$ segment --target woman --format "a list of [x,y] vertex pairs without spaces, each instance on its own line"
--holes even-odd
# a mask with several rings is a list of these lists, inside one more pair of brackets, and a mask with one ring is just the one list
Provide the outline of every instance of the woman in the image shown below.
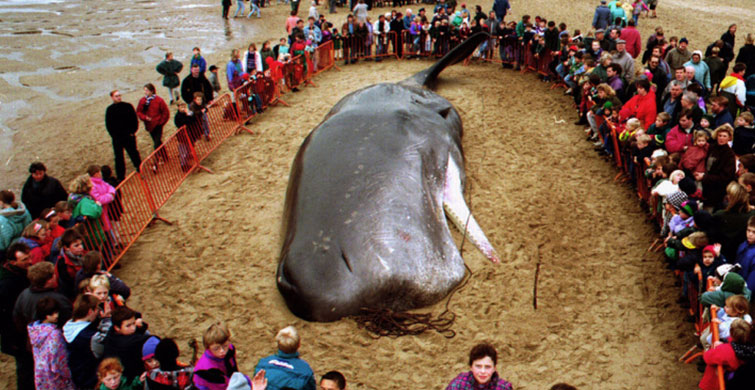
[[[153,84],[149,83],[143,86],[144,96],[139,102],[136,110],[138,118],[144,122],[145,129],[148,131],[153,141],[153,150],[157,150],[162,144],[163,127],[168,121],[170,117],[170,111],[163,99],[156,95],[156,90]],[[167,152],[162,148],[157,156],[159,161],[168,162]],[[157,170],[156,164],[152,166],[153,171]]]
[[13,192],[9,190],[4,190],[0,192],[0,260],[4,259],[4,255],[13,240],[20,236],[25,227],[31,223],[31,218],[30,214],[23,203],[15,201],[15,196]]
[[492,345],[485,343],[480,343],[473,347],[470,353],[469,358],[470,371],[462,373],[452,380],[445,390],[513,390],[513,385],[499,376],[495,368],[497,361],[497,353],[495,349]]
[[696,180],[702,181],[703,187],[703,195],[707,204],[717,209],[723,208],[723,202],[727,186],[730,182],[736,179],[736,158],[734,153],[728,143],[732,140],[733,134],[733,130],[730,125],[726,124],[715,129],[712,135],[713,141],[710,147],[708,157],[706,161],[706,172],[698,172],[694,174]]
[[731,181],[726,187],[726,197],[728,204],[724,210],[720,210],[713,214],[714,217],[718,223],[719,229],[720,239],[722,246],[721,253],[728,263],[736,261],[736,255],[738,247],[746,238],[747,223],[750,217],[755,216],[755,211],[751,210],[749,203],[749,195],[745,187],[735,181]]
[[71,218],[77,223],[83,223],[85,226],[85,241],[89,250],[98,249],[103,242],[105,237],[100,218],[103,212],[101,204],[95,200],[91,193],[93,186],[89,174],[77,176],[69,185],[70,192],[68,202],[72,210],[72,214]]
[[261,53],[257,51],[256,45],[254,43],[250,43],[248,50],[245,54],[242,62],[242,66],[243,72],[251,75],[257,72],[263,72],[263,62],[261,57]]

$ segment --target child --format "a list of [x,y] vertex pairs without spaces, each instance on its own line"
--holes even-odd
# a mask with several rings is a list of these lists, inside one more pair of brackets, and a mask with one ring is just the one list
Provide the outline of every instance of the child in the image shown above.
[[221,86],[219,82],[218,75],[218,69],[216,65],[211,65],[209,68],[210,73],[207,78],[211,85],[213,90],[217,93],[221,90]]
[[[116,307],[116,303],[110,296],[110,286],[109,281],[106,275],[94,275],[89,280],[88,292],[96,297],[100,300],[100,306],[108,311],[112,311]],[[122,304],[117,305],[122,307]]]
[[270,384],[271,388],[281,388],[288,387],[300,389],[314,389],[316,386],[313,372],[308,363],[299,357],[299,350],[301,343],[297,330],[293,326],[289,326],[280,330],[276,336],[277,348],[277,352],[273,355],[260,359],[255,368],[255,376],[262,370],[266,371],[270,380]]
[[194,373],[193,384],[200,390],[225,390],[228,384],[230,376],[238,370],[235,355],[235,347],[230,343],[231,334],[228,328],[222,323],[215,323],[208,328],[204,333],[203,338],[203,343],[205,351],[194,368]]
[[753,126],[753,114],[749,112],[744,112],[738,116],[735,122],[736,127],[734,131],[732,150],[734,150],[735,154],[739,156],[753,152],[753,145],[755,145],[755,126]]
[[52,298],[46,297],[39,300],[36,305],[36,321],[28,325],[29,341],[33,349],[34,363],[34,382],[37,390],[57,390],[74,389],[69,368],[65,341],[61,332],[57,325],[60,309],[59,303]]
[[140,377],[135,377],[131,380],[124,376],[124,368],[120,361],[116,358],[106,358],[98,366],[98,375],[99,383],[98,390],[139,390],[143,388],[143,381],[144,373],[140,379]]
[[83,245],[83,239],[79,233],[72,229],[68,229],[64,233],[60,241],[61,249],[60,253],[55,263],[55,272],[58,279],[58,291],[72,300],[75,298],[77,290],[75,280],[77,272],[81,270],[83,257],[86,252]]
[[71,215],[72,211],[67,201],[59,201],[55,204],[54,208],[59,218],[58,225],[66,229],[71,228],[74,224],[71,219]]
[[147,373],[152,370],[160,367],[159,361],[155,358],[155,354],[156,348],[161,339],[156,336],[150,336],[144,343],[142,347],[142,360],[144,363],[144,369]]
[[154,350],[154,358],[157,362],[157,367],[148,371],[146,379],[149,390],[166,390],[173,389],[182,390],[192,387],[192,382],[193,368],[182,363],[178,362],[179,350],[174,340],[167,338],[163,338],[156,346]]
[[669,223],[670,235],[676,235],[683,229],[693,226],[694,222],[693,217],[694,214],[697,210],[697,202],[693,200],[685,200],[681,205],[679,209],[677,214],[672,217]]
[[[724,264],[723,259],[718,254],[720,251],[720,243],[715,245],[708,245],[703,248],[701,262],[695,267],[695,271],[699,270],[702,276],[702,281],[707,281],[708,276],[714,275],[715,271],[719,266]],[[699,288],[704,288],[704,286],[699,286]]]
[[[741,295],[735,295],[726,299],[726,303],[723,309],[718,310],[716,318],[711,321],[711,326],[718,326],[719,332],[719,339],[722,341],[728,341],[730,334],[730,328],[734,320],[739,319],[743,320],[750,324],[752,323],[752,319],[748,313],[749,307],[749,303],[745,297]],[[702,334],[700,340],[707,351],[712,344],[712,335],[708,328]]]
[[645,134],[641,134],[637,136],[637,142],[635,147],[632,151],[632,155],[634,163],[639,165],[644,168],[644,167],[649,165],[651,161],[651,156],[654,148],[650,146],[652,139],[651,135]]
[[104,357],[115,357],[119,358],[123,365],[123,369],[122,373],[129,382],[134,378],[136,378],[144,372],[144,368],[142,360],[142,349],[144,342],[151,336],[147,330],[147,324],[142,321],[140,314],[125,306],[121,306],[114,309],[112,315],[112,328],[105,341]]
[[694,132],[694,141],[692,146],[688,147],[682,156],[680,167],[684,170],[687,175],[692,176],[696,173],[706,173],[706,163],[709,147],[707,131],[699,130]]
[[735,270],[741,270],[741,266],[737,265],[725,264],[716,269],[715,276],[708,278],[713,279],[713,283],[717,288],[713,291],[708,291],[702,294],[701,299],[701,303],[706,307],[713,305],[720,307],[725,306],[727,299],[732,296],[738,295],[742,295],[749,300],[751,296],[751,292],[747,286],[744,279]]
[[738,359],[732,346],[732,343],[745,344],[749,343],[748,336],[752,330],[752,325],[743,320],[737,319],[732,322],[730,329],[730,336],[731,343],[726,343],[718,342],[710,349],[703,354],[703,359],[707,365],[703,376],[699,384],[699,388],[703,390],[719,390],[718,383],[717,370],[716,366],[721,365],[725,371],[730,372],[736,371],[744,362]]
[[130,288],[121,280],[108,272],[101,270],[103,258],[99,251],[91,251],[83,256],[81,269],[76,273],[75,284],[77,286],[85,279],[89,279],[96,275],[103,275],[107,277],[109,284],[109,294],[112,296],[118,295],[120,300],[125,302],[130,296]]
[[67,344],[68,360],[74,384],[79,388],[88,389],[94,388],[97,383],[97,372],[96,367],[104,352],[103,342],[111,327],[110,313],[99,310],[99,299],[89,294],[80,294],[73,305],[72,319],[64,324],[63,333]]
[[647,133],[653,137],[657,147],[663,147],[665,140],[666,136],[671,129],[670,124],[671,116],[667,113],[663,111],[657,114],[655,122],[648,128]]
[[195,92],[193,96],[193,100],[189,107],[189,109],[197,119],[201,125],[204,139],[208,141],[210,140],[210,132],[209,123],[207,115],[207,109],[204,103],[204,94],[201,92]]
[[654,172],[654,176],[660,179],[652,189],[650,194],[660,196],[664,202],[665,198],[671,194],[679,191],[678,183],[685,177],[684,171],[677,170],[674,164],[667,162],[662,164],[656,164],[656,171]]
[[743,186],[747,191],[749,195],[749,205],[755,205],[755,191],[752,190],[755,189],[755,173],[750,172],[746,172],[741,175],[738,179],[739,184]]
[[713,120],[713,116],[709,114],[708,114],[701,116],[700,123],[700,128],[705,131],[709,134],[712,134],[711,123]]
[[342,47],[343,43],[341,34],[337,28],[333,28],[332,32],[332,36],[334,52],[334,59],[339,60],[343,59],[343,54]]
[[29,254],[30,260],[30,265],[34,265],[43,261],[50,255],[52,245],[52,241],[48,240],[47,222],[43,219],[34,220],[23,229],[21,237],[16,241],[26,245],[32,250]]

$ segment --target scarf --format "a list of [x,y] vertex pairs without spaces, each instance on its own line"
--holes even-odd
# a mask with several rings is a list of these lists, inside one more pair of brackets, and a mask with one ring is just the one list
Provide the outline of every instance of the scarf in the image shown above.
[[252,53],[248,53],[247,56],[247,72],[251,74],[252,73],[256,70],[256,52]]
[[145,98],[145,103],[143,107],[143,111],[145,112],[148,110],[149,106],[156,96],[157,95],[153,94]]

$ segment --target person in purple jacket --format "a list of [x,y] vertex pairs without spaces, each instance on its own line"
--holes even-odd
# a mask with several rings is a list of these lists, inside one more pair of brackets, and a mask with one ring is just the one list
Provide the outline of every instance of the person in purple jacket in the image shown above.
[[750,217],[747,222],[746,239],[739,247],[737,252],[736,261],[742,268],[741,275],[745,280],[749,288],[753,288],[755,285],[755,217]]
[[205,332],[203,336],[203,342],[205,351],[196,364],[194,368],[194,374],[193,381],[198,390],[225,390],[228,386],[230,378],[234,372],[239,371],[235,357],[235,347],[230,343],[231,333],[225,324],[219,322],[210,326]]

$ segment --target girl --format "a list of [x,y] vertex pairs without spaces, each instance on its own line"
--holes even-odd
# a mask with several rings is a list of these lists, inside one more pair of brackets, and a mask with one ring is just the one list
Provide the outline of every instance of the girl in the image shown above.
[[25,227],[31,223],[31,217],[25,206],[21,203],[16,201],[14,193],[9,190],[2,190],[0,193],[0,251],[0,258],[1,258],[13,240],[21,235]]
[[681,160],[681,168],[684,169],[687,174],[692,175],[699,172],[705,173],[705,163],[707,158],[709,145],[707,131],[699,130],[694,133],[694,143],[684,153]]
[[69,186],[70,193],[68,200],[69,206],[73,209],[71,218],[77,222],[84,222],[87,232],[86,243],[89,249],[98,248],[104,240],[104,232],[100,220],[103,210],[101,204],[95,200],[91,193],[93,186],[90,176],[87,173],[78,177],[71,182]]
[[48,238],[47,223],[44,219],[39,219],[33,221],[23,229],[22,235],[18,242],[25,244],[31,249],[30,255],[30,265],[36,264],[46,259],[50,254],[52,243]]
[[260,50],[260,58],[262,62],[263,72],[268,70],[269,66],[267,62],[267,58],[269,57],[273,57],[274,59],[274,51],[272,50],[270,40],[266,41],[262,44],[262,48]]
[[110,291],[110,283],[107,275],[100,274],[96,274],[89,279],[89,283],[88,292],[96,297],[100,300],[100,306],[104,308],[105,312],[111,312],[117,306],[121,306],[124,304],[122,298],[118,296],[111,298]]
[[59,390],[74,389],[70,371],[68,366],[66,344],[61,331],[57,326],[60,308],[60,304],[52,298],[46,297],[38,301],[36,308],[36,321],[28,326],[29,340],[33,349],[34,363],[34,379],[37,390]]
[[146,372],[139,377],[135,377],[129,384],[123,374],[124,369],[118,358],[106,358],[99,364],[97,372],[99,381],[98,390],[139,390],[144,388],[143,381],[146,376]]

